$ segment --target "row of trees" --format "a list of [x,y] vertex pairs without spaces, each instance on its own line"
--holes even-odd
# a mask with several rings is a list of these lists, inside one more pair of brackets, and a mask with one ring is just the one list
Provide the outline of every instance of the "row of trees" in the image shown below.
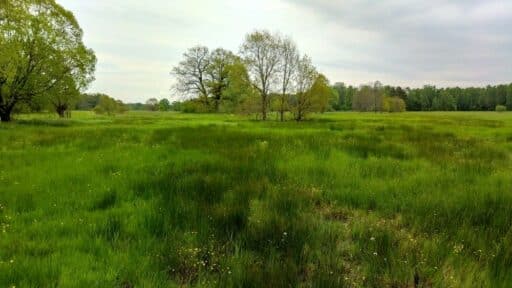
[[267,119],[271,106],[276,105],[281,121],[285,121],[285,114],[291,111],[297,121],[303,120],[307,113],[327,110],[329,100],[334,94],[334,90],[329,87],[329,83],[326,77],[318,72],[312,63],[311,58],[306,55],[301,56],[297,47],[291,38],[263,31],[256,31],[246,36],[238,55],[230,51],[220,48],[210,51],[207,47],[199,46],[191,48],[183,55],[184,59],[172,70],[172,74],[176,79],[175,91],[186,97],[195,99],[185,103],[184,109],[201,105],[203,110],[220,111],[237,111],[252,113],[257,111],[263,120]]
[[378,82],[367,85],[363,85],[359,87],[347,86],[343,83],[337,83],[332,87],[336,90],[338,98],[332,104],[333,109],[339,111],[355,110],[362,111],[386,111],[386,103],[389,102],[402,104],[400,100],[404,102],[405,106],[408,111],[492,111],[499,106],[504,106],[507,110],[512,111],[512,84],[506,85],[489,86],[481,88],[476,88],[472,87],[466,88],[438,88],[429,84],[421,88],[405,88],[389,86],[383,86]]
[[50,107],[62,117],[80,95],[94,79],[93,74],[95,69],[96,59],[94,52],[84,45],[82,39],[83,33],[72,13],[66,10],[53,0],[21,0],[11,1],[1,0],[0,7],[0,118],[2,122],[10,122],[12,113],[25,107],[36,110],[45,107]]

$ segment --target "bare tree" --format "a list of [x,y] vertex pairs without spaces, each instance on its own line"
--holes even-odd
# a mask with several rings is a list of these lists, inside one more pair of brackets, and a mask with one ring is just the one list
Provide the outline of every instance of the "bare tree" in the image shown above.
[[311,58],[305,55],[299,60],[297,67],[296,80],[296,93],[294,101],[292,103],[292,110],[294,114],[296,121],[302,121],[314,104],[313,100],[313,96],[310,90],[318,76],[318,73],[312,63]]
[[270,99],[271,87],[278,71],[281,58],[278,37],[269,33],[268,31],[257,31],[247,35],[243,44],[240,50],[241,54],[248,65],[248,70],[253,84],[260,94],[261,98],[261,107],[262,120],[266,120]]
[[205,105],[209,104],[207,84],[207,71],[210,64],[210,57],[209,48],[202,46],[197,46],[189,49],[187,52],[183,54],[184,60],[178,64],[178,66],[174,67],[172,73],[176,77],[177,82],[174,88],[181,94],[185,96],[199,97]]
[[293,76],[295,75],[300,56],[296,45],[291,38],[286,37],[280,40],[280,55],[281,59],[279,71],[281,75],[280,84],[281,82],[281,89],[278,101],[278,108],[280,116],[280,120],[284,122],[284,113],[288,110],[289,100],[289,96],[293,83]]

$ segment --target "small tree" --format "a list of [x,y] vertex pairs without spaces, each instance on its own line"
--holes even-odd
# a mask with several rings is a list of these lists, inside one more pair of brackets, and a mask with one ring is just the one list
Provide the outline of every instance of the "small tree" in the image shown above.
[[318,74],[311,88],[310,94],[313,98],[312,112],[319,112],[324,113],[330,109],[330,105],[331,101],[335,96],[336,94],[330,86],[329,81],[326,76],[322,74]]
[[164,98],[165,99],[161,99],[159,103],[159,109],[160,111],[164,111],[165,112],[170,110],[171,106],[171,105],[168,99]]
[[148,110],[153,111],[158,111],[159,109],[159,101],[155,98],[151,98],[146,101],[146,106]]
[[405,102],[402,98],[398,97],[384,97],[383,111],[388,112],[394,113],[395,112],[405,112],[406,110],[406,106]]
[[105,114],[111,116],[115,115],[116,114],[121,114],[127,111],[126,107],[120,100],[116,100],[108,96],[109,95],[100,94],[99,98],[100,97],[98,105],[94,108],[94,112],[97,114]]
[[309,57],[305,54],[300,60],[297,67],[296,82],[296,93],[291,102],[291,109],[293,114],[296,121],[302,121],[306,116],[311,111],[314,106],[314,96],[311,90],[315,81],[318,76],[318,74]]

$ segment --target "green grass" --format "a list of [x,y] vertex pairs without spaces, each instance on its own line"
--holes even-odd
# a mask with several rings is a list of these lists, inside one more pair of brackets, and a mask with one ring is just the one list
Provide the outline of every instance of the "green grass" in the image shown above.
[[134,112],[112,118],[77,112],[72,120],[60,120],[44,115],[22,115],[15,124],[0,124],[0,287],[390,287],[446,287],[512,287],[512,113],[483,113],[325,114],[303,123],[258,122],[237,116]]

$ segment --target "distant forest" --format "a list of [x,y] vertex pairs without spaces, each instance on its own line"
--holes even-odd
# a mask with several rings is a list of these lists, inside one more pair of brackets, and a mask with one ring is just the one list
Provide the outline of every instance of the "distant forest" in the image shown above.
[[[494,111],[498,107],[505,107],[507,111],[512,111],[512,84],[482,87],[458,88],[437,88],[436,86],[428,85],[421,88],[404,88],[397,86],[381,85],[377,82],[371,85],[364,85],[357,87],[338,82],[331,86],[334,95],[330,100],[329,111],[365,111],[382,110],[378,105],[361,105],[365,97],[371,103],[372,98],[397,97],[405,101],[406,111]],[[171,111],[198,112],[195,99],[170,102],[166,99],[158,100],[153,98],[143,103],[134,103],[126,104],[129,110]],[[100,94],[84,94],[76,106],[76,110],[92,110],[99,104]],[[372,95],[371,91],[365,95],[364,90],[371,87],[376,93]]]

